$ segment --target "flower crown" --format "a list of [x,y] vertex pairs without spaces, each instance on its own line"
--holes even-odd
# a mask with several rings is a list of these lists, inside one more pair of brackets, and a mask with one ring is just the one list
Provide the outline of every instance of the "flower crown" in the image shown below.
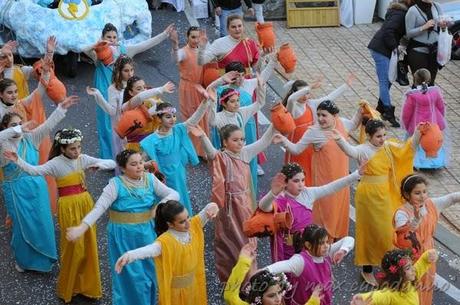
[[83,137],[81,131],[78,129],[63,129],[57,133],[54,138],[54,140],[60,144],[72,144],[76,142],[82,141]]
[[[268,272],[267,272],[265,276],[264,277],[269,279],[268,283],[269,281],[274,282],[280,286],[284,293],[291,290],[292,286],[289,282],[286,275],[284,273],[280,273],[275,275]],[[244,291],[248,296],[251,292],[253,290],[260,289],[257,287],[253,287],[250,283],[245,287]],[[260,296],[255,297],[254,301],[249,304],[251,305],[262,305],[262,296],[258,295]]]
[[175,114],[177,111],[178,110],[174,107],[167,107],[167,108],[157,111],[155,111],[155,115],[164,114],[166,113],[171,114]]
[[240,96],[240,92],[236,90],[232,89],[224,95],[220,97],[219,101],[221,105],[227,98],[229,98],[231,96],[235,95]]

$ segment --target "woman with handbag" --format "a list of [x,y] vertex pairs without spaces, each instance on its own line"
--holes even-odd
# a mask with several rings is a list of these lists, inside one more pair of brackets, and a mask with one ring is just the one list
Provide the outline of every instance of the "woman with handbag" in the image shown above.
[[406,33],[405,16],[413,0],[400,0],[390,4],[383,23],[382,26],[373,37],[369,43],[368,48],[375,62],[376,70],[379,86],[379,95],[378,106],[375,108],[381,113],[383,118],[391,123],[392,127],[400,127],[400,126],[395,117],[395,107],[391,103],[390,91],[391,83],[388,76],[390,61],[393,50],[398,48],[401,39]]
[[[313,222],[312,213],[314,202],[318,199],[333,193],[350,184],[360,178],[360,173],[356,171],[349,175],[322,186],[316,187],[306,187],[304,183],[305,177],[304,171],[300,165],[296,163],[289,163],[284,165],[280,172],[272,179],[271,190],[260,201],[258,207],[265,212],[272,212],[276,209],[275,213],[290,211],[293,217],[293,222],[290,230],[277,231],[271,238],[271,245],[272,259],[274,262],[289,259],[294,253],[294,249],[292,243],[292,235],[297,232],[301,232],[305,227]],[[348,215],[343,215],[343,217],[348,217]]]
[[407,12],[405,19],[406,28],[407,32],[407,36],[410,40],[407,48],[408,56],[408,63],[413,75],[418,69],[425,68],[431,72],[431,79],[430,86],[434,85],[439,66],[437,62],[438,41],[439,31],[447,27],[447,22],[439,19],[443,12],[440,5],[432,0],[415,0],[415,4]]

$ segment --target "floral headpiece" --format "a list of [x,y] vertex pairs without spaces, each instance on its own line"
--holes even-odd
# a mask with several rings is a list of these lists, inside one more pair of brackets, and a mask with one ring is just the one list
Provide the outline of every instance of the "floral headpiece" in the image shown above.
[[57,133],[54,138],[54,140],[58,142],[60,144],[72,144],[76,142],[82,141],[83,137],[81,131],[78,129],[63,129]]
[[175,114],[177,111],[178,110],[174,107],[167,107],[167,108],[157,111],[155,111],[155,113],[156,115],[168,113],[169,114]]
[[[286,291],[290,291],[292,289],[292,285],[289,282],[285,274],[284,273],[280,273],[275,275],[269,272],[265,272],[267,273],[263,276],[268,280],[262,280],[262,282],[269,282],[274,283],[268,286],[271,286],[277,284],[280,286],[283,291],[283,295]],[[250,282],[245,288],[244,290],[245,294],[250,296],[251,292],[258,291],[261,295],[264,291],[259,291],[261,287],[261,286],[256,285],[255,284],[253,288]],[[250,304],[251,305],[262,305],[262,296],[258,294]],[[253,283],[256,284],[258,283]]]
[[232,89],[230,89],[225,95],[221,96],[219,100],[220,104],[222,104],[225,100],[231,96],[235,95],[240,96],[240,92],[236,90]]

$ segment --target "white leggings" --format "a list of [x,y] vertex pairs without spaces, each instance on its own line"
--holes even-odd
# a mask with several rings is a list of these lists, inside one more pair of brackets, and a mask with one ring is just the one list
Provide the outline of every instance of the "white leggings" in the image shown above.
[[263,4],[259,4],[253,3],[253,7],[254,9],[257,22],[262,23],[264,23],[263,8]]

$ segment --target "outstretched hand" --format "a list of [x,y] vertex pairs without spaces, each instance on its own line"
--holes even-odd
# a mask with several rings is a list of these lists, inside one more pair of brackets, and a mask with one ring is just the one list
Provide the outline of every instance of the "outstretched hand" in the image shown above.
[[59,104],[62,108],[67,109],[74,105],[78,103],[79,99],[79,97],[74,95],[66,97],[66,98],[60,103]]
[[247,257],[253,260],[256,258],[256,252],[257,248],[256,244],[250,242],[250,243],[245,244],[241,249],[239,255]]
[[196,137],[201,137],[205,135],[204,131],[198,126],[190,126],[192,125],[188,126],[188,129],[191,134]]
[[206,208],[206,213],[207,219],[214,219],[217,215],[219,211],[219,208],[217,204],[213,202],[212,202],[208,204]]
[[283,135],[279,134],[275,134],[272,139],[272,143],[275,144],[283,143],[285,139],[285,137]]
[[118,259],[115,265],[115,270],[118,274],[122,272],[123,267],[129,263],[130,261],[129,254],[130,253],[126,252],[119,258]]
[[163,84],[163,88],[162,86],[164,92],[169,93],[173,93],[175,89],[175,84],[170,81],[168,81],[164,86]]
[[205,47],[207,45],[208,41],[207,35],[205,30],[204,29],[200,29],[199,34],[199,47]]
[[55,36],[51,36],[49,37],[48,37],[46,45],[46,52],[49,53],[54,53],[57,44],[57,40]]
[[324,131],[325,136],[329,139],[332,140],[337,141],[341,139],[342,137],[340,133],[337,129],[333,129],[329,131]]
[[343,260],[347,253],[345,250],[342,249],[336,252],[335,252],[332,258],[332,260],[334,264],[338,264]]
[[284,189],[286,185],[286,177],[283,173],[279,172],[272,178],[271,185],[271,191],[275,196],[281,193]]
[[87,86],[86,89],[87,94],[92,96],[96,96],[99,91],[97,88],[93,88],[89,86]]

